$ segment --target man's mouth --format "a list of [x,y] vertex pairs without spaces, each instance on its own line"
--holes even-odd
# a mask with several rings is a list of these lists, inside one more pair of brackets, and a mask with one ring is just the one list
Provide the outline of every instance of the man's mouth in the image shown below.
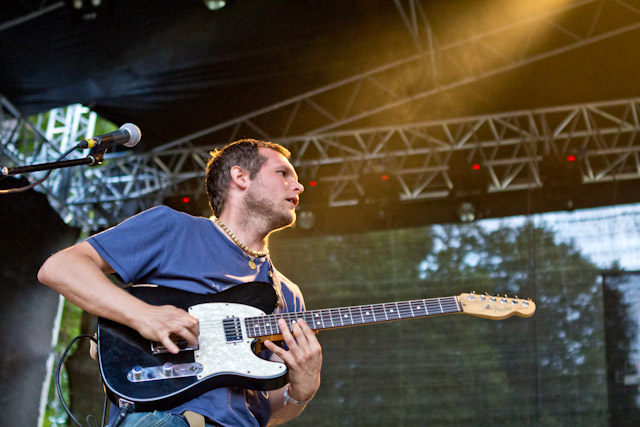
[[300,200],[296,197],[292,198],[287,198],[286,200],[293,204],[294,208],[296,207],[299,201]]

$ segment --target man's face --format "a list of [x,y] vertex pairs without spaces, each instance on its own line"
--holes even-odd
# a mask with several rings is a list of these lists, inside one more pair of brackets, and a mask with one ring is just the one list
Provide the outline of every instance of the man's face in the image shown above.
[[273,231],[274,230],[292,225],[296,218],[295,208],[299,201],[299,195],[305,189],[298,181],[298,177],[291,163],[281,154],[269,148],[259,148],[260,152],[267,160],[250,184],[245,201],[245,205],[250,215],[259,216],[265,218]]

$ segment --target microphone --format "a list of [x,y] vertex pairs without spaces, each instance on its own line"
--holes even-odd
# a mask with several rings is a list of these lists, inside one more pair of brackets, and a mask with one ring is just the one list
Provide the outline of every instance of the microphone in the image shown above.
[[133,147],[141,140],[141,131],[137,126],[131,123],[126,123],[121,126],[119,130],[104,135],[94,136],[95,137],[85,139],[78,144],[76,148],[93,148],[99,145],[103,145],[110,146],[114,144],[121,145],[128,147]]

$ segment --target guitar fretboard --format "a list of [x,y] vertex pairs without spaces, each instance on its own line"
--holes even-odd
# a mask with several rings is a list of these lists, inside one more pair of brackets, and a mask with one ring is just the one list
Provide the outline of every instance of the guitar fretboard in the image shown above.
[[423,317],[461,312],[462,308],[455,296],[448,297],[376,304],[327,309],[288,313],[282,313],[253,317],[244,318],[246,330],[250,337],[256,338],[281,334],[276,320],[284,318],[290,328],[299,319],[303,319],[314,330],[332,329],[360,325]]

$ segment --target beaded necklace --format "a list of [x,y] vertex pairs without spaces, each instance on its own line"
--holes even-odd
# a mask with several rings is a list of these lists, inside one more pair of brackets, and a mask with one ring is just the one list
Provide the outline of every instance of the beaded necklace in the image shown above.
[[270,253],[267,247],[264,251],[255,251],[251,249],[237,238],[235,235],[219,218],[215,217],[214,220],[222,229],[232,240],[236,245],[242,249],[245,253],[249,255],[249,265],[251,269],[256,269],[255,258],[258,258],[266,256]]

